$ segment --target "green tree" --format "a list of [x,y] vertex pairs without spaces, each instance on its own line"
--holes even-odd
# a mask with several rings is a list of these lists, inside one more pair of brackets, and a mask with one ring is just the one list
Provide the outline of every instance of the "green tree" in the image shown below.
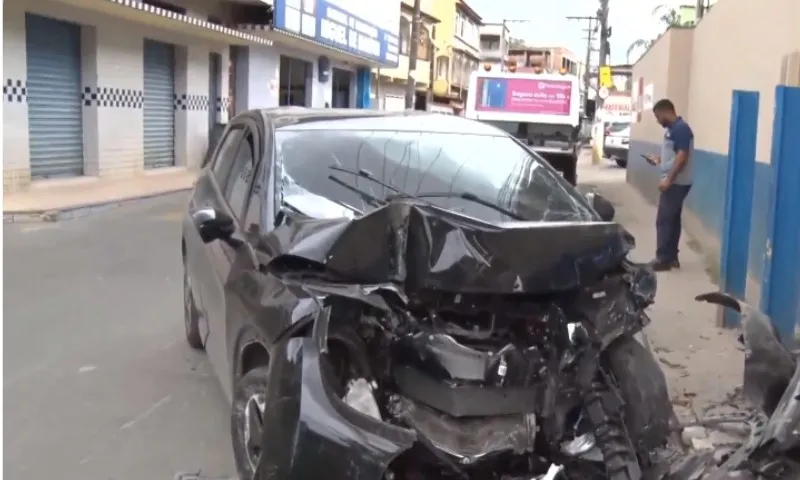
[[[658,5],[653,10],[651,14],[659,19],[659,22],[664,26],[665,30],[674,26],[683,26],[678,10],[669,7],[665,5]],[[633,42],[627,49],[627,62],[630,63],[632,52],[638,49],[648,50],[658,38],[655,39],[639,39]]]
[[526,47],[525,43],[522,39],[513,37],[509,37],[508,43],[510,49],[521,49]]

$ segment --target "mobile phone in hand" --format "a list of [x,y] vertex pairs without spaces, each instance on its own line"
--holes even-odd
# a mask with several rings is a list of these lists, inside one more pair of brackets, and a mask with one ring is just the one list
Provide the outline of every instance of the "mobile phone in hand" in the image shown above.
[[647,155],[643,154],[639,155],[646,160],[649,164],[654,165],[655,163],[651,157]]

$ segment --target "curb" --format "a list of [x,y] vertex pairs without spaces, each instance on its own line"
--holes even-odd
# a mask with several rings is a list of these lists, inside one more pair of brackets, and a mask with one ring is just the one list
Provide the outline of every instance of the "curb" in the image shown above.
[[190,191],[193,187],[191,186],[143,195],[122,198],[118,199],[87,203],[58,209],[42,210],[27,210],[7,212],[3,211],[3,224],[25,223],[48,222],[56,222],[85,217],[102,211],[142,200],[150,199],[177,193]]

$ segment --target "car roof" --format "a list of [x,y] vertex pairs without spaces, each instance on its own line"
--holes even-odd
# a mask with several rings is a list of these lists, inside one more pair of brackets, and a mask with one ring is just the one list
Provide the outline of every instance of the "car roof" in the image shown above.
[[449,133],[496,136],[505,136],[502,131],[490,125],[456,116],[431,112],[410,110],[399,112],[390,112],[360,109],[316,109],[300,107],[280,107],[261,110],[262,115],[271,119],[276,129],[296,131],[330,130],[375,131],[383,130],[394,131]]

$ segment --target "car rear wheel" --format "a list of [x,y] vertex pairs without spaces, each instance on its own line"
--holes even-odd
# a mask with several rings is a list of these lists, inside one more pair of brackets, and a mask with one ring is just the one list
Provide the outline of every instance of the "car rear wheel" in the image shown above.
[[626,168],[627,166],[627,159],[617,158],[616,157],[615,161],[618,166],[622,168]]
[[261,454],[262,439],[264,432],[264,417],[266,393],[268,378],[268,366],[254,368],[244,374],[235,385],[232,408],[231,421],[231,430],[233,451],[237,470],[241,480],[253,480]]
[[194,349],[203,350],[204,346],[199,324],[200,320],[200,314],[195,302],[190,278],[184,267],[184,315],[185,319],[184,324],[187,343]]

